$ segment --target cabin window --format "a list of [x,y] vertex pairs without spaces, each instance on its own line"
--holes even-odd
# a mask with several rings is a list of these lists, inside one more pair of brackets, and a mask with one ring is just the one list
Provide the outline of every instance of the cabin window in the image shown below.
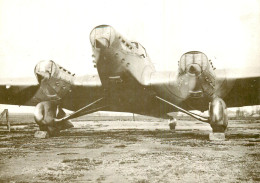
[[142,57],[144,58],[147,57],[147,54],[145,49],[140,43],[136,42],[130,42],[136,47],[137,51],[137,55],[138,54]]

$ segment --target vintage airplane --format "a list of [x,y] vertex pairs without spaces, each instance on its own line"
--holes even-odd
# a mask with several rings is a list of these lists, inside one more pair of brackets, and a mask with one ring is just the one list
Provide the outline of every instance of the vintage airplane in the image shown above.
[[[52,61],[42,61],[37,64],[34,70],[38,83],[18,83],[1,80],[0,85],[0,104],[6,104],[36,106],[35,114],[35,120],[41,130],[46,131],[52,136],[57,135],[61,130],[69,128],[73,126],[68,120],[97,111],[109,111],[128,112],[163,118],[172,118],[167,113],[175,111],[181,111],[199,120],[210,124],[214,132],[224,132],[228,124],[227,107],[234,107],[254,105],[260,105],[260,72],[259,68],[251,68],[250,73],[243,70],[216,70],[213,66],[211,62],[204,53],[197,51],[191,51],[184,54],[180,57],[178,72],[160,72],[156,71],[145,49],[141,44],[127,40],[113,28],[107,25],[101,25],[94,28],[90,34],[90,40],[93,50],[94,65],[97,69],[99,75],[89,75],[81,77],[76,76]],[[206,117],[190,112],[190,110],[209,111],[209,117]],[[63,110],[63,108],[76,111],[67,116]]]

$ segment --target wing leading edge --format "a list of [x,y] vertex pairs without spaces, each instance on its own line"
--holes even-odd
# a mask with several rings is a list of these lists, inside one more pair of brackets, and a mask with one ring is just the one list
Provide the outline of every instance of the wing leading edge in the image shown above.
[[230,83],[231,87],[231,89],[223,98],[227,105],[227,107],[238,107],[256,105],[260,105],[260,70],[259,66],[254,68],[240,69],[232,69],[226,70],[226,77],[227,83]]
[[0,104],[22,105],[32,106],[35,105],[32,99],[36,94],[40,87],[37,82],[35,78],[5,78],[0,80]]
[[[75,110],[79,108],[89,102],[102,95],[102,85],[98,76],[96,75],[87,75],[80,77],[75,77],[71,83],[62,82],[61,80],[57,79],[55,81],[51,78],[42,80],[40,85],[35,79],[31,78],[19,78],[5,79],[1,79],[0,84],[0,104],[22,105],[29,106],[34,106],[41,102],[46,101],[56,101],[61,104],[66,108],[71,110]],[[68,88],[68,91],[62,92],[66,90],[65,88]]]
[[[179,77],[178,73],[168,72],[153,73],[149,84],[153,89],[157,95],[171,102],[179,105],[183,107],[188,110],[199,110],[204,111],[208,109],[208,105],[214,97],[219,97],[223,99],[226,103],[228,107],[240,107],[245,106],[260,105],[260,68],[255,67],[257,68],[235,69],[215,70],[215,87],[214,91],[211,96],[203,95],[204,87],[196,87],[202,85],[201,81],[198,82],[191,93],[190,87],[191,79],[183,77],[184,78]],[[186,86],[185,88],[186,83],[188,83]]]

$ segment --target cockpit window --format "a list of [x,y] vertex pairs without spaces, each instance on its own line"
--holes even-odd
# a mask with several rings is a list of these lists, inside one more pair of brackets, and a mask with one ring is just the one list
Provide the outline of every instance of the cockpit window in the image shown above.
[[179,68],[181,73],[186,72],[190,65],[194,65],[195,64],[199,66],[202,71],[202,72],[208,68],[209,62],[207,57],[204,53],[197,51],[190,51],[192,52],[188,52],[182,55],[180,60],[179,63]]
[[53,65],[53,62],[51,61],[42,61],[38,63],[36,67],[36,72],[42,72],[52,74],[53,67],[52,69]]
[[135,46],[138,50],[139,48],[139,44],[136,42],[132,42]]
[[48,79],[54,74],[56,66],[55,65],[53,61],[49,60],[45,61],[41,61],[35,66],[35,70],[34,71],[38,81],[40,83],[43,78],[48,78]]
[[138,50],[139,47],[139,44],[136,42],[132,42]]

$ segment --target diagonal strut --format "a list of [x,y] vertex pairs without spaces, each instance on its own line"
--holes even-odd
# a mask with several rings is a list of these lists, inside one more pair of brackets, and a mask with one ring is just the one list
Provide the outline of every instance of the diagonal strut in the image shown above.
[[99,107],[97,107],[93,109],[89,109],[89,108],[102,101],[104,99],[102,98],[99,99],[76,111],[69,115],[59,119],[55,119],[55,122],[60,122],[74,118],[84,115],[92,113],[97,111],[106,107],[108,107],[108,105],[103,105]]
[[183,109],[180,107],[161,98],[157,96],[156,97],[156,98],[176,108],[182,112],[198,120],[203,122],[210,123],[209,120],[209,118],[208,117],[204,117],[188,111],[184,109]]

